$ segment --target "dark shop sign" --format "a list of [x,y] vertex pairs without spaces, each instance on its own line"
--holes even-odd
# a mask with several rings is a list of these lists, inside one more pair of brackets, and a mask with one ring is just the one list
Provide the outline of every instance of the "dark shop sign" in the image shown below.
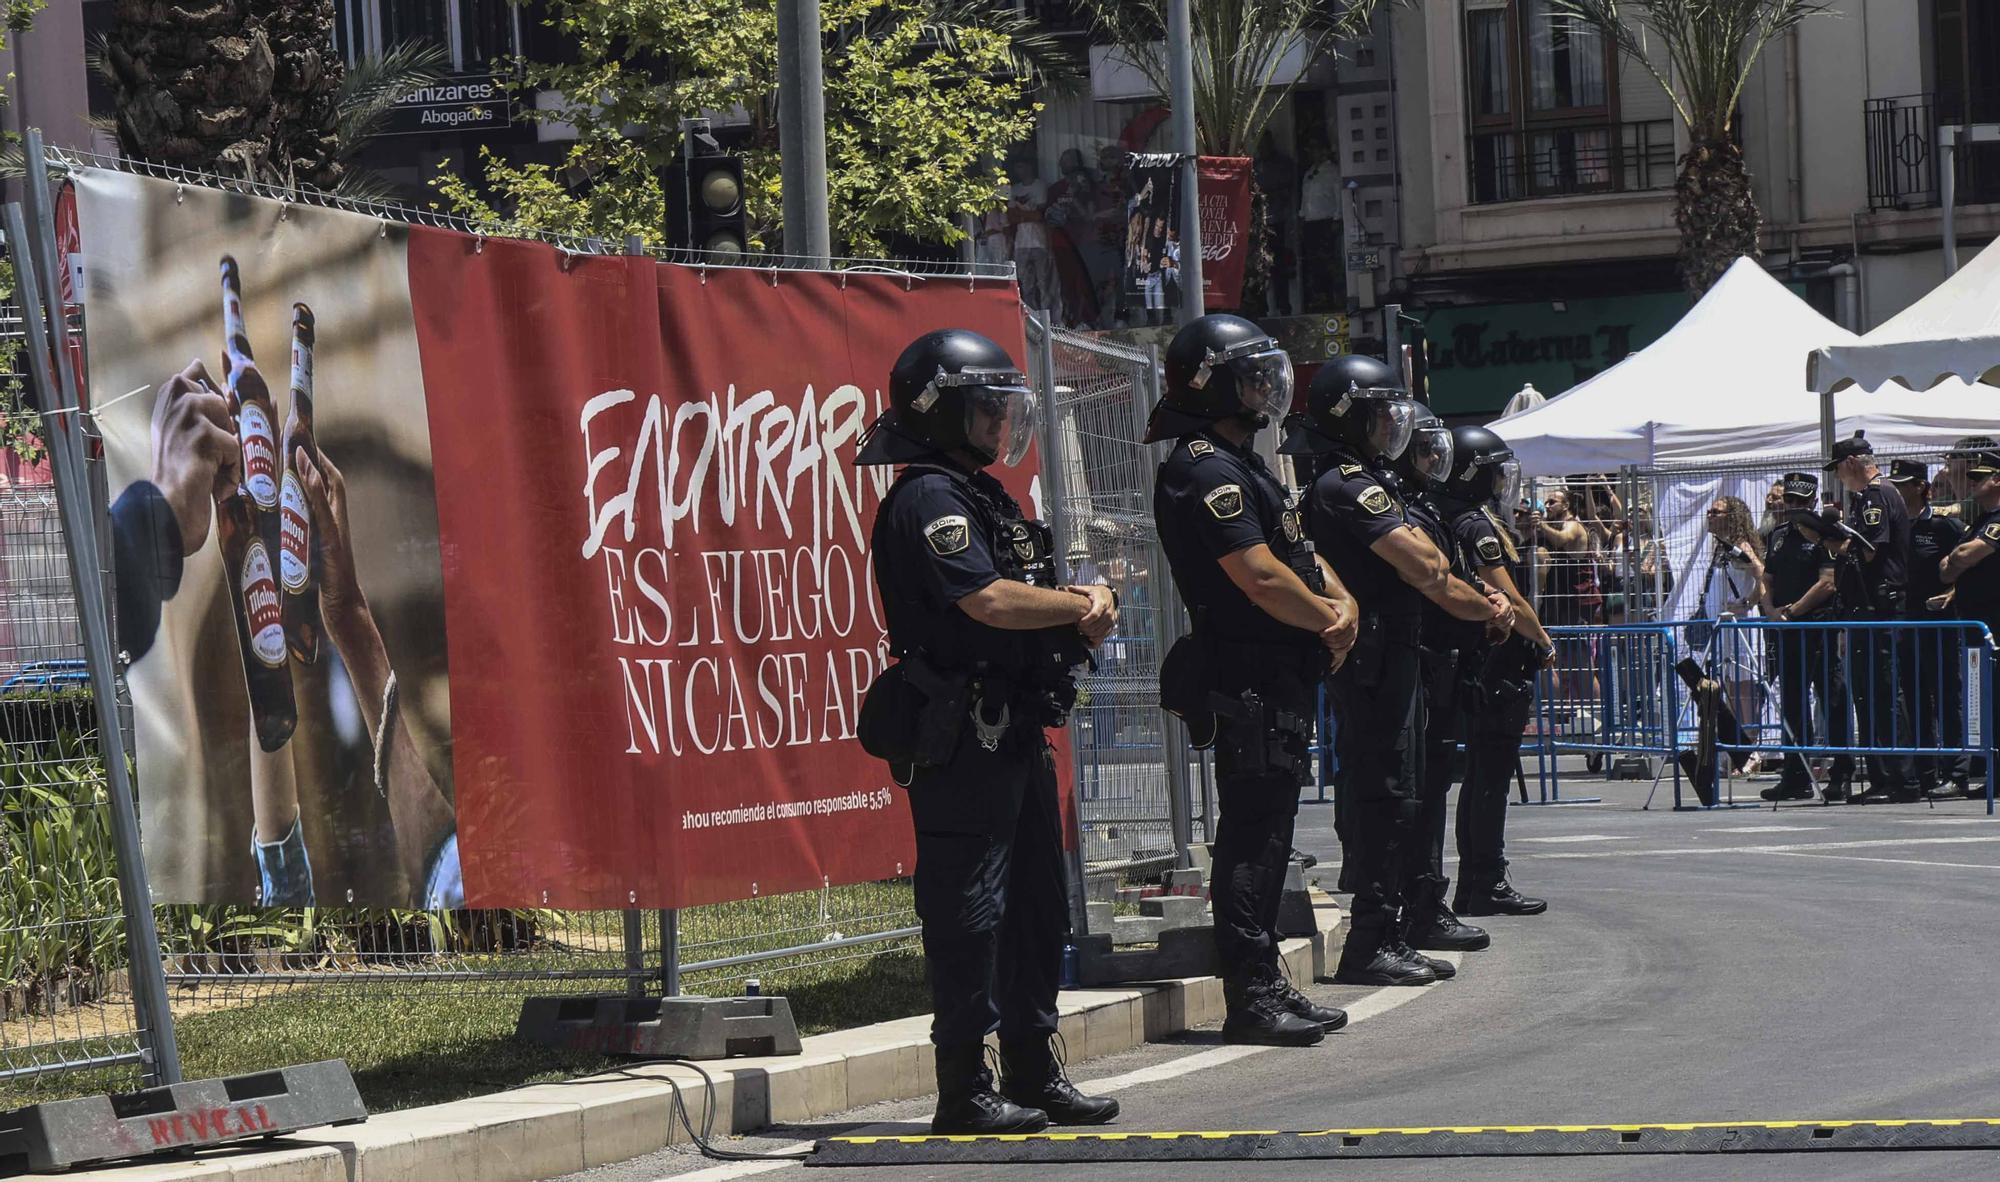
[[397,101],[388,113],[381,135],[435,134],[502,128],[511,125],[513,117],[512,101],[500,77],[488,74],[451,76],[420,87]]

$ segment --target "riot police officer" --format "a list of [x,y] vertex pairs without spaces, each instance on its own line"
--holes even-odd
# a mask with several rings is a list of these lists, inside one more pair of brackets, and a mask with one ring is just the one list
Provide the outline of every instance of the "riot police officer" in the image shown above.
[[[1845,619],[1871,622],[1901,619],[1906,599],[1910,522],[1902,498],[1883,485],[1870,443],[1859,430],[1851,438],[1835,442],[1826,470],[1834,473],[1848,493],[1842,537],[1832,545],[1837,559],[1836,575]],[[1904,701],[1895,656],[1895,630],[1875,626],[1849,629],[1848,666],[1864,747],[1910,747],[1915,739]],[[1909,755],[1869,755],[1870,792],[1898,801],[1917,800]]]
[[[1405,860],[1402,879],[1404,940],[1414,951],[1476,951],[1490,946],[1490,936],[1480,928],[1462,923],[1444,902],[1449,880],[1444,873],[1444,844],[1449,815],[1448,800],[1459,734],[1459,689],[1464,663],[1482,641],[1482,626],[1455,619],[1427,598],[1422,609],[1421,652],[1424,675],[1424,727],[1423,773],[1418,787],[1415,850]],[[1446,556],[1453,574],[1476,588],[1482,588],[1431,497],[1449,475],[1453,459],[1453,435],[1434,414],[1421,409],[1408,446],[1390,466],[1408,519]],[[1451,962],[1423,957],[1440,979],[1456,975]]]
[[1337,750],[1353,811],[1346,857],[1356,861],[1350,928],[1334,979],[1345,984],[1414,985],[1437,980],[1433,967],[1405,944],[1402,928],[1404,859],[1418,856],[1416,827],[1424,743],[1421,659],[1421,603],[1429,597],[1457,619],[1512,627],[1512,608],[1497,594],[1489,598],[1451,574],[1448,559],[1428,537],[1409,524],[1387,468],[1409,444],[1419,409],[1385,363],[1367,357],[1344,356],[1324,366],[1311,383],[1305,411],[1293,416],[1283,452],[1320,455],[1325,466],[1306,497],[1308,533],[1333,566],[1343,572],[1362,610],[1361,628],[1352,653],[1331,678],[1337,722]]
[[[1912,629],[1901,648],[1901,678],[1917,745],[1944,749],[1964,747],[1965,717],[1962,696],[1964,637],[1954,629]],[[1887,480],[1903,498],[1911,522],[1905,618],[1915,621],[1940,621],[1952,618],[1940,572],[1944,558],[1966,539],[1966,523],[1956,517],[1937,513],[1930,502],[1930,470],[1921,461],[1894,459]],[[1942,797],[1963,797],[1968,791],[1971,757],[1962,753],[1948,756],[1920,755],[1914,761],[1920,791]]]
[[[1000,345],[967,330],[943,330],[917,338],[899,357],[890,375],[890,408],[870,428],[856,463],[906,465],[883,499],[872,533],[873,563],[896,663],[871,687],[863,708],[862,739],[909,792],[916,837],[915,899],[932,986],[938,1103],[932,1129],[940,1133],[1024,1132],[1055,1123],[1096,1125],[1116,1117],[1117,1101],[1084,1096],[1071,1085],[1053,1051],[1059,971],[1068,918],[1054,766],[1043,727],[1062,724],[1075,695],[1066,670],[1116,625],[1116,595],[1106,586],[1054,586],[1049,531],[1030,519],[985,467],[1020,462],[1033,436],[1033,396],[1023,375]],[[998,1029],[1004,1078],[997,1093],[985,1064],[984,1037]]]
[[1175,441],[1157,472],[1153,506],[1163,550],[1192,622],[1192,634],[1178,641],[1161,666],[1162,705],[1186,721],[1196,748],[1214,746],[1219,817],[1212,847],[1211,896],[1227,1013],[1223,1031],[1226,1042],[1308,1046],[1346,1023],[1341,1011],[1316,1005],[1286,981],[1279,969],[1276,927],[1301,787],[1307,782],[1318,678],[1354,643],[1356,607],[1339,580],[1314,553],[1282,485],[1251,446],[1252,436],[1292,401],[1292,371],[1288,356],[1259,327],[1237,316],[1209,315],[1180,328],[1165,353],[1165,394],[1153,413],[1145,441]]
[[1462,664],[1464,673],[1459,698],[1461,728],[1468,753],[1456,824],[1460,875],[1452,910],[1465,915],[1535,915],[1547,911],[1547,901],[1519,893],[1509,881],[1504,846],[1509,788],[1531,711],[1536,670],[1554,663],[1555,645],[1519,586],[1525,570],[1518,539],[1494,510],[1518,503],[1522,469],[1505,441],[1486,428],[1470,426],[1453,429],[1453,466],[1438,495],[1452,539],[1482,583],[1504,596],[1514,609],[1513,631],[1502,637],[1481,636]]
[[[1819,481],[1810,473],[1793,473],[1782,476],[1780,519],[1770,535],[1764,569],[1763,603],[1769,616],[1779,622],[1814,623],[1834,618],[1836,598],[1835,558],[1824,543],[1825,521],[1815,510]],[[1812,745],[1815,694],[1826,716],[1829,743],[1837,747],[1848,743],[1848,717],[1842,654],[1826,632],[1815,629],[1773,629],[1784,744],[1792,748]],[[1767,801],[1810,799],[1813,795],[1811,775],[1800,751],[1786,751],[1778,784],[1759,793]],[[1836,755],[1825,791],[1826,800],[1846,799],[1853,768],[1852,755]]]
[[[2000,561],[1992,557],[2000,547],[2000,447],[1964,453],[1966,479],[1973,506],[1980,514],[1964,540],[1946,558],[1941,566],[1942,581],[1953,588],[1952,608],[1958,618],[1984,624],[1991,634],[2000,637]],[[1992,770],[1990,764],[1985,770],[1990,780]]]

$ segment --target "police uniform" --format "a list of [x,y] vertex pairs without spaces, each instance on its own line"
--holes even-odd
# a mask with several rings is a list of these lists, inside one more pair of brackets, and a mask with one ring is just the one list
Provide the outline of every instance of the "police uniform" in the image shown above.
[[[1964,746],[1963,662],[1964,636],[1956,631],[1928,628],[1910,631],[1902,648],[1901,680],[1918,747],[1954,748]],[[1952,611],[1932,609],[1928,602],[1944,593],[1940,564],[1968,536],[1965,523],[1927,506],[1911,517],[1905,618],[1915,621],[1950,620]],[[1930,791],[1946,780],[1963,788],[1970,775],[1970,756],[1962,755],[1920,755],[1914,761],[1920,787]],[[1920,463],[1896,459],[1891,466],[1891,483],[1928,480],[1928,470]]]
[[908,789],[916,834],[915,898],[934,997],[933,1039],[942,1047],[975,1043],[997,1028],[1005,1041],[1045,1039],[1057,1030],[1056,996],[1068,911],[1057,808],[1057,782],[1043,724],[1049,720],[1035,681],[1035,632],[996,629],[967,616],[957,601],[1003,578],[1021,579],[1040,537],[997,479],[941,462],[906,467],[884,500],[872,534],[874,562],[893,651],[903,660],[918,658],[947,677],[974,679],[976,699],[946,762],[934,767],[891,766],[898,781]]
[[1227,985],[1240,990],[1252,976],[1277,974],[1277,921],[1301,788],[1307,779],[1317,682],[1325,667],[1324,649],[1316,634],[1282,623],[1257,607],[1229,577],[1220,561],[1262,543],[1313,587],[1320,579],[1314,555],[1282,485],[1252,448],[1233,444],[1212,429],[1181,436],[1157,472],[1153,506],[1163,550],[1194,628],[1177,647],[1161,677],[1168,706],[1188,720],[1198,745],[1213,735],[1219,814],[1212,850],[1211,890],[1216,942]]
[[1422,780],[1424,712],[1421,654],[1423,597],[1369,547],[1406,524],[1404,504],[1391,489],[1392,479],[1343,448],[1328,453],[1329,465],[1311,487],[1306,503],[1308,533],[1357,600],[1361,614],[1360,634],[1352,651],[1330,681],[1338,718],[1337,753],[1352,801],[1347,857],[1352,859],[1354,895],[1349,939],[1341,960],[1366,962],[1381,948],[1398,940],[1405,860],[1420,855],[1415,848],[1418,788]]
[[[1518,762],[1521,739],[1532,711],[1534,682],[1541,660],[1535,644],[1516,634],[1492,643],[1476,625],[1461,625],[1473,629],[1474,647],[1466,656],[1467,670],[1460,701],[1467,751],[1466,770],[1456,821],[1461,891],[1473,897],[1506,881],[1508,862],[1504,853],[1504,833],[1512,775]],[[1503,567],[1519,588],[1528,574],[1517,542],[1486,506],[1455,506],[1449,523],[1456,544],[1475,569]]]
[[[1407,932],[1412,932],[1442,905],[1449,882],[1444,872],[1444,846],[1449,817],[1448,801],[1457,746],[1463,733],[1460,705],[1462,675],[1484,635],[1481,625],[1459,620],[1426,598],[1421,608],[1421,639],[1424,674],[1424,722],[1420,788],[1416,821],[1416,853],[1406,859],[1402,878]],[[1449,562],[1453,574],[1474,587],[1480,584],[1439,507],[1424,494],[1404,484],[1400,489],[1407,521],[1428,537]],[[1420,935],[1411,934],[1412,942],[1421,948]]]
[[[1881,621],[1902,619],[1907,599],[1907,568],[1910,534],[1909,516],[1901,497],[1878,477],[1859,492],[1848,492],[1845,521],[1873,550],[1852,541],[1837,570],[1843,618],[1858,621]],[[1863,746],[1910,747],[1917,744],[1903,699],[1896,657],[1898,637],[1890,628],[1851,628],[1848,647],[1850,679]],[[1872,790],[1903,797],[1914,792],[1912,763],[1908,755],[1867,756]],[[1848,445],[1848,455],[1871,454],[1865,440],[1843,440],[1835,443],[1835,464],[1841,461],[1843,445]]]
[[[1813,700],[1815,694],[1828,723],[1828,743],[1836,747],[1847,746],[1849,728],[1842,653],[1823,630],[1773,628],[1773,633],[1785,746],[1812,746]],[[1783,521],[1770,534],[1765,566],[1775,610],[1791,606],[1817,584],[1834,559],[1822,541],[1808,538],[1795,522]],[[1811,796],[1811,777],[1800,751],[1785,752],[1779,783],[1771,798]],[[1795,474],[1786,478],[1788,495],[1809,501],[1817,494],[1817,481]],[[1788,614],[1787,621],[1807,623],[1831,620],[1837,612],[1831,597],[1806,614]],[[1837,756],[1832,779],[1843,784],[1851,776],[1852,756]]]
[[[1963,571],[1956,580],[1953,607],[1958,618],[1983,623],[1996,637],[2000,637],[2000,555],[1991,555]],[[1967,538],[1979,538],[2000,551],[2000,508],[1980,515]]]

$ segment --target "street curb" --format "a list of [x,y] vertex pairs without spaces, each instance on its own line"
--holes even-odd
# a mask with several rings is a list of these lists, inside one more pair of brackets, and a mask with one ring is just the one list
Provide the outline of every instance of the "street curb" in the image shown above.
[[[685,1067],[645,1063],[603,1074],[373,1117],[362,1125],[308,1131],[281,1139],[282,1149],[222,1147],[191,1159],[153,1160],[66,1175],[70,1178],[143,1182],[238,1179],[261,1182],[536,1182],[639,1157],[689,1140],[672,1110],[676,1087],[696,1123],[711,1096],[700,1075]],[[935,1090],[928,1014],[804,1039],[801,1056],[734,1059],[702,1064],[714,1081],[714,1136],[743,1134],[774,1125],[812,1122],[866,1104],[925,1096]],[[1101,1057],[1222,1020],[1224,1002],[1219,978],[1199,977],[1136,985],[1065,991],[1059,1000],[1060,1032],[1072,1062]],[[1343,916],[1329,895],[1312,893],[1318,935],[1284,940],[1280,953],[1289,977],[1304,984],[1326,975],[1327,952]]]

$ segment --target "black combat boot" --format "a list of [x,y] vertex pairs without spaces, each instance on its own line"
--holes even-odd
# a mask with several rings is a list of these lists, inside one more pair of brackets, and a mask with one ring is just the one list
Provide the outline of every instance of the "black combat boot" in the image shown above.
[[1224,1043],[1281,1046],[1312,1046],[1324,1039],[1322,1026],[1294,1013],[1268,981],[1252,972],[1223,982],[1227,1012],[1222,1031]]
[[1265,969],[1269,977],[1265,984],[1274,994],[1284,1008],[1292,1014],[1319,1027],[1322,1032],[1331,1033],[1344,1027],[1348,1020],[1347,1014],[1338,1008],[1319,1005],[1298,989],[1280,973]]
[[1412,947],[1406,939],[1399,938],[1396,942],[1396,952],[1405,960],[1428,968],[1439,982],[1452,979],[1457,975],[1457,968],[1449,961],[1426,955]]
[[1547,901],[1521,895],[1504,876],[1498,882],[1485,886],[1468,886],[1462,883],[1460,890],[1454,901],[1454,910],[1462,914],[1475,916],[1502,915],[1524,916],[1540,914],[1548,909]]
[[1414,897],[1405,909],[1404,940],[1412,950],[1449,951],[1476,951],[1488,948],[1492,941],[1484,929],[1463,923],[1443,901],[1450,880],[1438,878],[1421,880],[1413,892]]
[[1399,948],[1400,940],[1393,932],[1394,920],[1386,914],[1353,920],[1334,978],[1338,984],[1379,986],[1428,985],[1439,979],[1429,965],[1403,957]]
[[1000,1095],[1025,1110],[1046,1112],[1048,1123],[1056,1125],[1096,1125],[1108,1123],[1119,1115],[1120,1103],[1113,1098],[1085,1096],[1067,1077],[1063,1062],[1048,1037],[1023,1041],[1003,1040],[1001,1047],[1002,1075]]
[[932,1133],[943,1135],[973,1135],[1035,1133],[1047,1128],[1049,1115],[1041,1109],[1021,1107],[993,1091],[993,1077],[986,1064],[984,1041],[935,1047],[938,1088],[938,1103],[932,1124]]

